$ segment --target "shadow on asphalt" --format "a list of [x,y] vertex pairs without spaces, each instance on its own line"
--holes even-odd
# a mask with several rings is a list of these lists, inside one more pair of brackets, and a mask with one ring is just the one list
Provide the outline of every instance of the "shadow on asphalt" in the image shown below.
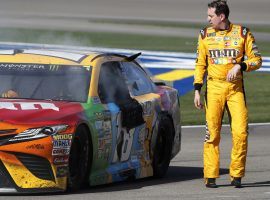
[[[142,188],[148,186],[154,186],[156,185],[170,183],[186,181],[196,179],[203,179],[203,168],[201,167],[188,167],[170,166],[167,173],[165,177],[159,179],[151,177],[130,181],[126,181],[122,182],[103,185],[99,186],[95,186],[90,188],[84,189],[78,192],[77,194],[84,193],[94,193],[105,192],[120,191],[137,189]],[[220,175],[229,173],[229,169],[220,169]]]
[[[240,188],[245,188],[252,187],[256,188],[257,187],[270,187],[270,181],[264,181],[266,182],[262,182],[246,183],[242,183],[242,187]],[[217,184],[219,188],[220,187],[232,187],[231,184],[227,184],[221,185]]]
[[248,183],[244,183],[242,184],[244,188],[245,187],[270,187],[270,181],[266,181],[264,182],[260,182]]

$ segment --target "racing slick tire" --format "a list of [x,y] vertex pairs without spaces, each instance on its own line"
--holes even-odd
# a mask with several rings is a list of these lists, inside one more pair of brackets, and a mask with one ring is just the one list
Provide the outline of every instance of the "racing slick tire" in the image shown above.
[[90,162],[91,160],[89,154],[90,145],[91,145],[89,141],[89,134],[87,129],[83,126],[79,126],[76,131],[72,142],[69,158],[69,168],[68,175],[67,190],[70,191],[76,191],[79,189],[87,182],[89,173]]
[[162,115],[160,119],[158,127],[158,131],[156,139],[156,144],[154,148],[153,161],[153,165],[152,163],[153,169],[153,175],[155,178],[159,178],[164,177],[168,169],[170,163],[172,150],[173,142],[173,140],[174,128],[170,118],[164,115]]

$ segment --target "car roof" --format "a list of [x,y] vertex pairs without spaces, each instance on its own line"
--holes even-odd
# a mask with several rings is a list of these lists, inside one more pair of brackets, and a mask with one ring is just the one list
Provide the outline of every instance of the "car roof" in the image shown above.
[[0,50],[0,63],[30,63],[43,64],[78,65],[88,65],[92,62],[97,58],[108,56],[113,57],[117,57],[124,58],[127,56],[118,54],[106,52],[98,52],[76,49],[77,48],[72,49],[56,48],[57,49],[49,48],[22,48],[18,49],[6,49]]

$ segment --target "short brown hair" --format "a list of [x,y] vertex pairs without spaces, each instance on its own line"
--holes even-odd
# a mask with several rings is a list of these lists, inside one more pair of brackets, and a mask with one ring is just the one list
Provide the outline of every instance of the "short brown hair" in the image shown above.
[[229,16],[230,11],[226,0],[215,0],[209,3],[208,4],[208,8],[214,8],[216,9],[215,12],[216,15],[224,14],[227,19]]

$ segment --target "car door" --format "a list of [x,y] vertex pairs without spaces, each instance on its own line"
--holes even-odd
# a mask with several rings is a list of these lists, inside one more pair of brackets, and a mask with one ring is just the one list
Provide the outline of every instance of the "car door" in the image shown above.
[[[126,162],[131,160],[131,156],[134,136],[135,134],[135,128],[144,124],[143,114],[142,116],[143,110],[141,104],[139,104],[137,100],[131,98],[126,80],[121,67],[120,63],[115,61],[109,61],[111,62],[106,62],[101,65],[99,79],[98,88],[98,92],[101,102],[106,105],[107,108],[111,115],[112,148],[110,157],[109,161],[111,165]],[[118,171],[126,166],[120,166],[114,169]]]
[[155,85],[143,69],[135,62],[121,62],[122,67],[125,74],[128,86],[131,96],[139,102],[143,109],[143,115],[145,122],[145,126],[141,129],[140,133],[136,139],[138,144],[142,144],[143,153],[140,153],[139,158],[140,156],[141,163],[145,163],[141,167],[140,177],[144,177],[148,175],[152,175],[150,148],[150,144],[152,136],[152,134],[157,126],[157,122],[158,114],[160,111],[160,95],[155,93],[156,89]]

